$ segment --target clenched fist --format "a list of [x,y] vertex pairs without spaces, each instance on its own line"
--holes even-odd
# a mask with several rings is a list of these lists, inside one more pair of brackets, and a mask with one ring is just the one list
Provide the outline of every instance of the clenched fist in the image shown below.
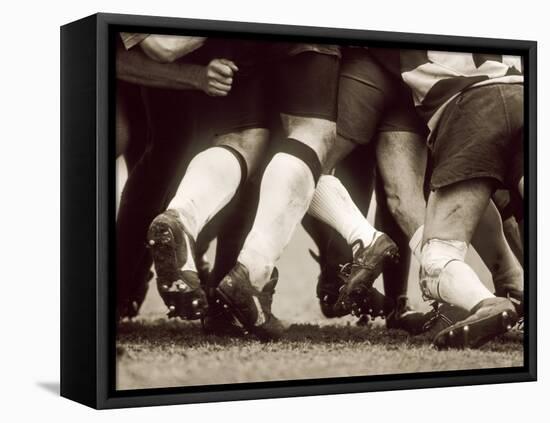
[[225,59],[213,59],[205,69],[205,73],[202,88],[205,93],[211,96],[226,96],[230,91],[232,86],[234,74],[238,71],[238,67],[231,60]]

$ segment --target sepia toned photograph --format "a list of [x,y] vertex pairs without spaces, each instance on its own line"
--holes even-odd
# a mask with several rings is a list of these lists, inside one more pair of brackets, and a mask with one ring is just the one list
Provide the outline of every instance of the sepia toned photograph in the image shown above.
[[333,44],[271,39],[119,32],[113,36],[115,129],[109,143],[116,149],[116,160],[109,163],[116,175],[115,313],[116,339],[115,387],[116,391],[473,370],[522,368],[524,364],[524,168],[524,58],[504,52],[419,50],[397,45]]

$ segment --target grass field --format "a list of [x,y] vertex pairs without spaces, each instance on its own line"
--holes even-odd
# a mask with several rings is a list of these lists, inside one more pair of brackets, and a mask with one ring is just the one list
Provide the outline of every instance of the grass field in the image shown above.
[[510,333],[478,350],[452,351],[435,351],[425,339],[410,337],[400,331],[387,331],[380,325],[361,327],[343,324],[335,325],[294,324],[289,327],[283,340],[271,343],[261,343],[254,340],[201,335],[200,325],[179,321],[162,320],[129,322],[121,326],[117,350],[118,360],[117,385],[119,389],[181,386],[279,380],[367,375],[521,366],[523,362],[521,335],[517,333]]
[[[278,263],[280,277],[272,310],[288,327],[284,338],[278,342],[264,344],[250,339],[224,338],[202,335],[199,324],[163,318],[166,311],[154,284],[150,284],[149,293],[135,321],[122,323],[119,328],[117,344],[117,389],[128,389],[216,384],[277,380],[420,372],[446,370],[509,367],[523,365],[522,335],[517,332],[512,332],[486,345],[480,350],[448,351],[435,351],[426,339],[410,337],[402,331],[386,331],[381,321],[366,327],[355,326],[355,319],[350,317],[328,320],[321,315],[315,295],[315,285],[319,269],[308,253],[308,248],[314,248],[311,240],[300,227]],[[418,268],[412,263],[409,280],[409,296],[416,309],[427,309],[427,305],[420,297],[417,280]],[[473,253],[467,258],[491,289],[490,275]],[[120,185],[124,182],[124,171],[119,165]],[[380,287],[380,280],[374,285]]]

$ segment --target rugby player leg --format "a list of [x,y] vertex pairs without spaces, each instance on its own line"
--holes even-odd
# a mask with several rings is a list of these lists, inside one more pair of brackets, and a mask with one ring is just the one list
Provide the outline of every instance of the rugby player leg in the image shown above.
[[491,273],[495,290],[495,295],[508,298],[515,304],[517,313],[521,316],[523,313],[523,307],[524,275],[522,267],[516,258],[505,237],[503,229],[503,224],[500,215],[493,201],[490,201],[488,206],[482,217],[476,230],[472,238],[471,243]]
[[504,234],[506,239],[516,258],[523,268],[523,246],[520,233],[519,222],[523,221],[523,211],[521,206],[518,207],[518,201],[522,201],[516,196],[512,196],[510,190],[498,189],[493,195],[492,199],[501,216]]
[[[249,175],[256,170],[259,160],[265,153],[268,137],[263,111],[257,107],[258,103],[253,101],[259,96],[262,82],[260,78],[250,78],[235,84],[229,97],[214,100],[220,121],[213,146],[197,154],[190,162],[178,188],[176,195],[166,211],[156,217],[151,224],[148,235],[158,277],[159,292],[169,307],[171,314],[187,319],[204,318],[208,309],[208,302],[206,293],[199,277],[196,262],[196,240],[205,225],[233,199]],[[256,95],[248,96],[253,91]]]
[[416,333],[423,326],[425,319],[424,314],[414,310],[410,303],[408,295],[408,283],[410,268],[411,255],[408,244],[409,239],[403,231],[391,213],[387,204],[386,196],[381,179],[378,175],[376,182],[376,197],[377,199],[375,217],[375,226],[382,230],[395,241],[399,249],[399,262],[394,265],[386,267],[382,273],[385,299],[384,304],[384,315],[386,318],[386,327],[390,329],[401,329],[411,333]]
[[[375,229],[367,220],[338,179],[330,175],[323,175],[320,179],[309,209],[308,213],[334,228],[346,241],[352,250],[352,259],[344,269],[344,284],[340,290],[334,309],[337,314],[349,312],[360,315],[368,314],[379,315],[383,307],[383,301],[378,301],[382,295],[372,287],[375,280],[387,264],[395,260],[397,253],[397,246],[387,235]],[[330,170],[359,145],[369,143],[378,129],[379,123],[392,101],[395,81],[371,58],[367,50],[361,49],[344,49],[342,66],[339,78],[337,136],[329,151],[324,170]]]
[[[468,313],[467,317],[438,332],[434,338],[434,345],[439,348],[457,347],[477,347],[510,329],[519,318],[512,302],[506,298],[496,297],[485,287],[471,267],[466,264],[464,259],[475,230],[487,208],[495,187],[505,185],[509,173],[507,160],[515,142],[514,136],[522,127],[522,87],[503,84],[476,88],[462,93],[447,106],[438,123],[438,128],[433,140],[433,156],[434,170],[430,180],[431,193],[428,200],[421,252],[420,286],[425,297],[441,302],[458,306]],[[504,119],[509,125],[501,125]]]
[[[337,55],[312,52],[303,52],[288,58],[278,65],[277,91],[282,93],[280,109],[282,123],[286,138],[280,141],[277,152],[270,161],[262,176],[258,209],[252,228],[239,255],[237,264],[220,283],[216,291],[220,298],[246,329],[261,339],[271,339],[282,335],[282,325],[270,310],[276,279],[272,274],[275,264],[307,210],[326,159],[329,148],[336,136],[336,100],[339,59]],[[320,90],[321,85],[326,89]]]
[[117,296],[119,300],[119,314],[124,315],[123,305],[136,296],[144,285],[144,277],[150,270],[151,260],[146,245],[147,229],[153,218],[165,209],[175,190],[174,186],[181,178],[182,170],[188,162],[186,158],[190,142],[193,137],[193,124],[189,106],[193,101],[192,93],[152,89],[146,89],[145,102],[153,136],[151,144],[134,167],[128,178],[122,194],[117,219]]
[[[319,262],[320,272],[316,289],[322,313],[327,317],[337,317],[348,313],[348,310],[335,310],[335,305],[338,298],[340,289],[346,281],[342,268],[353,259],[352,249],[344,238],[334,229],[329,225],[313,217],[308,212],[301,223],[313,239],[318,248],[319,254],[315,255],[312,251],[312,256]],[[353,198],[363,217],[367,214],[370,204],[373,191],[374,175],[374,162],[373,145],[367,145],[359,148],[339,162],[335,169],[334,174],[348,190],[351,198]],[[373,308],[381,309],[383,302],[383,298],[380,294],[382,300],[379,307]]]
[[482,215],[487,207],[495,182],[487,178],[480,178],[455,183],[438,189],[430,194],[425,222],[420,279],[420,285],[424,296],[444,303],[456,305],[469,313],[467,318],[438,333],[433,341],[437,347],[476,347],[492,337],[505,331],[507,326],[515,324],[515,312],[508,300],[496,298],[485,286],[470,266],[464,262],[469,243]]
[[[410,239],[409,245],[416,258],[420,261],[420,247],[423,234],[425,213],[424,185],[427,151],[424,137],[415,132],[384,132],[377,143],[377,157],[378,169],[382,177],[385,191],[388,197],[388,207],[404,232]],[[510,291],[521,303],[522,291],[518,287],[522,285],[523,275],[517,264],[503,235],[499,216],[494,214],[493,204],[489,204],[488,208],[481,218],[479,225],[472,240],[472,244],[491,272],[496,286],[514,288],[505,290],[497,289],[497,295],[507,296]],[[409,328],[414,332],[421,331],[425,320],[430,319],[433,313],[429,313],[422,319],[413,319],[414,324]],[[440,312],[446,312],[446,319],[453,320],[463,314],[458,311],[445,306]],[[399,168],[399,178],[395,173]]]
[[424,137],[417,133],[405,131],[389,131],[381,133],[376,146],[377,164],[386,195],[388,208],[405,234],[411,238],[419,228],[423,225],[425,217],[426,203],[424,192],[424,184],[427,155],[427,150]]
[[[141,88],[137,85],[117,80],[116,100],[116,157],[123,156],[129,176],[146,150],[148,132],[145,108],[141,94]],[[138,313],[147,293],[148,282],[153,276],[151,269],[152,262],[149,255],[145,255],[134,277],[135,288],[130,290],[134,293],[126,292],[127,283],[120,287],[121,292],[125,292],[121,297],[119,309],[120,317],[134,317]]]

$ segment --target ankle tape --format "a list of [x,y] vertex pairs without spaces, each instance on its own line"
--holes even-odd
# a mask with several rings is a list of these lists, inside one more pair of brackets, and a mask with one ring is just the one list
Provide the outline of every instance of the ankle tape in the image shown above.
[[424,298],[442,300],[439,290],[439,285],[441,274],[449,264],[454,261],[459,261],[464,262],[468,246],[465,242],[461,241],[436,239],[432,238],[427,241],[422,248],[422,256],[419,283]]

